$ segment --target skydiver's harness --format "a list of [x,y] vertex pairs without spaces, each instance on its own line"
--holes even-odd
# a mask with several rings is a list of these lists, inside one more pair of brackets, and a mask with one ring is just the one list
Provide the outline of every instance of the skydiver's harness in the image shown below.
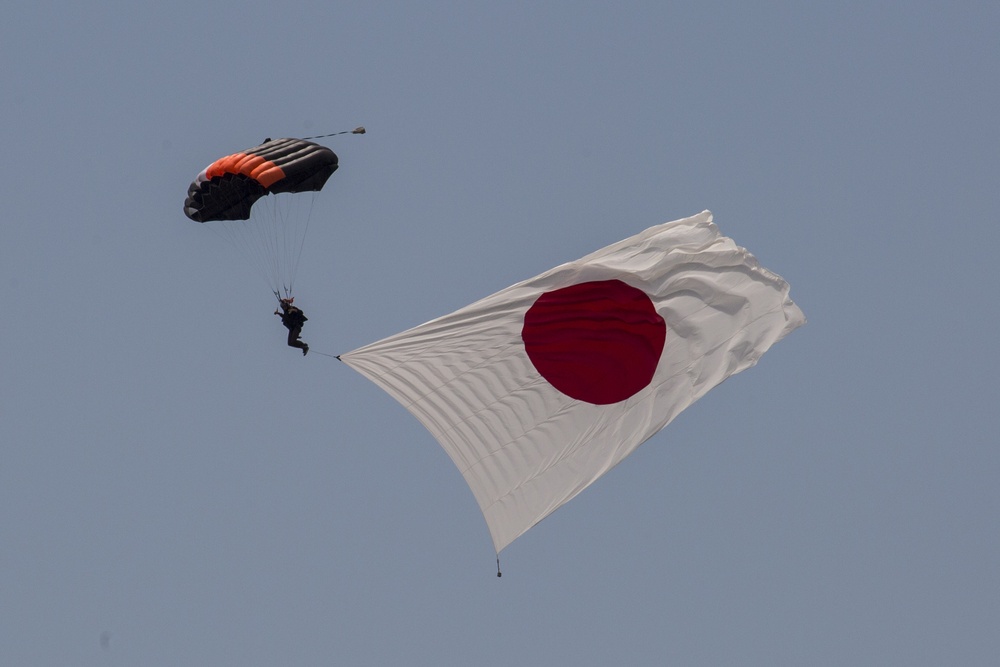
[[[291,297],[284,299],[279,297],[279,307],[282,309],[280,313],[276,309],[275,313],[280,315],[282,324],[290,330],[297,328],[301,329],[304,324],[308,319],[304,314],[302,310],[292,304],[295,298]],[[276,297],[279,294],[275,293]]]
[[290,330],[294,328],[301,328],[308,319],[300,309],[291,305],[281,316],[281,320],[283,325]]

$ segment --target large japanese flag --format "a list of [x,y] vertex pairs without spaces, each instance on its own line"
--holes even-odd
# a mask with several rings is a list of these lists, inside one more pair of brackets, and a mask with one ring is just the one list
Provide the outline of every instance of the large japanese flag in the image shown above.
[[343,361],[392,395],[430,431],[458,467],[473,492],[486,519],[497,552],[611,469],[692,403],[729,376],[752,366],[770,346],[806,321],[801,311],[789,298],[789,285],[779,276],[761,267],[751,254],[720,233],[708,212],[660,225],[499,292],[455,312],[340,356]]

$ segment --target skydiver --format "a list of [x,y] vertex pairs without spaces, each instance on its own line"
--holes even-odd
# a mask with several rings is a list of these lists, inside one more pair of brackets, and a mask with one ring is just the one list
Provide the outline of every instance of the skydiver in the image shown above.
[[310,346],[299,339],[304,324],[307,320],[302,310],[293,305],[294,297],[290,298],[280,298],[279,302],[281,310],[275,310],[273,314],[281,316],[281,322],[289,330],[287,342],[288,346],[301,349],[304,357],[307,353]]

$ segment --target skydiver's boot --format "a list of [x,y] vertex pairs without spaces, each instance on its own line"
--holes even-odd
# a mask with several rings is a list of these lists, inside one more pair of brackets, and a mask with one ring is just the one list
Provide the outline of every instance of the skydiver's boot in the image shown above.
[[309,348],[308,344],[304,343],[302,345],[302,351],[304,357],[308,352]]

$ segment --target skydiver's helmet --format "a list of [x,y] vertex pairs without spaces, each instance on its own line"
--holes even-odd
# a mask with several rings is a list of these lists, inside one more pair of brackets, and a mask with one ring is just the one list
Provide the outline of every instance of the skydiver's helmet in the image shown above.
[[294,296],[289,298],[280,298],[279,301],[281,308],[286,311],[291,307],[294,301]]

